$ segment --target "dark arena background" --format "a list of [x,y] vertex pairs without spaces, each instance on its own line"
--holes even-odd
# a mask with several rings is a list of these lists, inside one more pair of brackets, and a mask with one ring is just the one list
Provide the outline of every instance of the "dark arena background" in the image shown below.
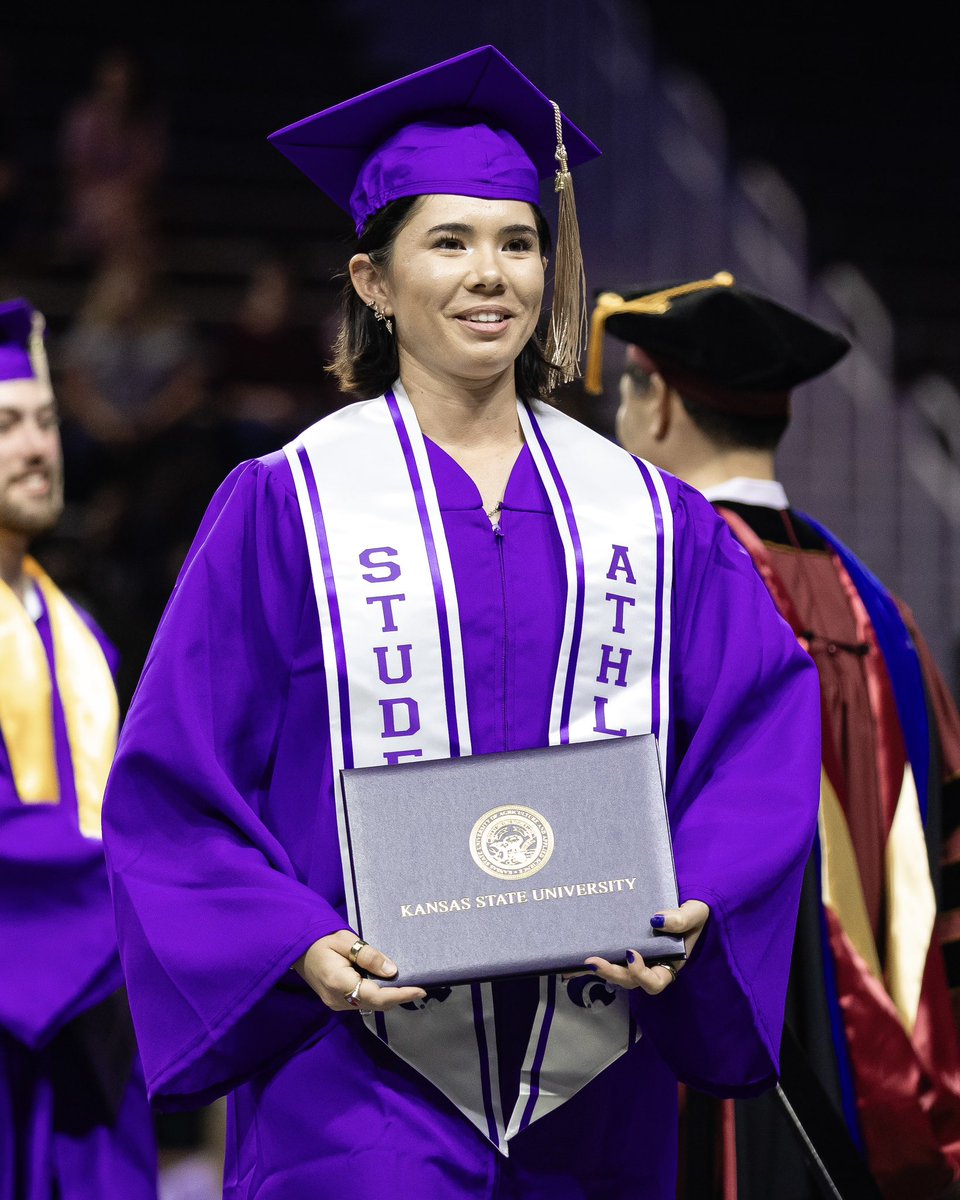
[[[605,153],[575,176],[589,289],[627,289],[633,281],[703,277],[726,268],[742,283],[847,331],[855,350],[828,376],[798,390],[780,467],[793,503],[816,512],[912,607],[955,694],[960,634],[960,156],[957,148],[960,84],[949,6],[918,2],[887,16],[861,4],[590,0],[489,0],[483,5],[275,0],[268,5],[170,2],[159,6],[4,4],[0,10],[0,300],[24,294],[47,314],[51,365],[63,413],[68,507],[59,529],[37,551],[52,575],[90,610],[122,650],[121,703],[128,702],[182,559],[213,491],[233,464],[280,447],[293,433],[343,402],[324,371],[336,322],[337,274],[350,254],[350,222],[265,142],[269,132],[359,91],[490,41],[554,96]],[[217,1139],[217,1110],[199,1119],[165,1120],[161,1129],[169,1171],[192,1161],[186,1152]],[[619,357],[610,343],[605,396],[598,402],[571,384],[560,399],[578,418],[611,435]],[[202,1155],[192,1185],[168,1173],[167,1199],[205,1197]]]

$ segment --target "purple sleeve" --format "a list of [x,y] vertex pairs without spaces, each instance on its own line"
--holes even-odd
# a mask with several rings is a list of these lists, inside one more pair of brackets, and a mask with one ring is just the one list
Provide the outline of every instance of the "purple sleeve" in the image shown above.
[[[288,474],[254,461],[235,469],[214,497],[170,599],[125,722],[104,805],[104,835],[122,959],[149,1092],[167,1108],[204,1103],[289,1052],[329,1020],[329,1012],[288,968],[316,939],[345,926],[344,918],[301,878],[266,816],[279,734],[289,689],[301,614],[313,600],[299,514]],[[304,774],[302,791],[318,785]]]
[[[17,793],[6,746],[0,734],[0,945],[3,951],[3,969],[0,973],[0,1027],[31,1049],[44,1045],[68,1022],[122,985],[108,884],[101,841],[83,836],[78,828],[75,803],[22,803]],[[58,770],[62,773],[72,769],[62,713],[53,720]],[[111,646],[82,609],[77,608],[113,666]],[[44,616],[39,627],[47,652],[52,655],[48,621]]]
[[816,668],[777,613],[750,560],[700,494],[672,480],[675,491],[676,575],[672,653],[673,749],[668,799],[681,901],[700,898],[711,907],[711,915],[690,962],[661,997],[633,993],[640,1025],[681,1080],[707,1092],[747,1096],[772,1086],[776,1079],[786,990],[801,881],[816,827],[820,769],[820,705]]
[[0,945],[3,949],[3,969],[0,973],[0,1027],[31,1048],[42,1046],[71,1019],[118,988],[122,982],[101,843],[82,836],[57,804],[21,804],[10,780],[6,753],[0,744]]

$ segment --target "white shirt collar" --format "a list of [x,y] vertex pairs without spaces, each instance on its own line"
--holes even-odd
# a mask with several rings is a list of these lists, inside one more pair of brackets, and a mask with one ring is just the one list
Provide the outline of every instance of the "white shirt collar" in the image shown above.
[[723,482],[700,489],[705,498],[712,502],[730,501],[782,510],[789,508],[789,503],[784,487],[779,481],[758,479],[747,477],[734,477]]
[[43,615],[43,605],[37,586],[31,582],[27,588],[24,597],[24,606],[29,617],[36,623]]

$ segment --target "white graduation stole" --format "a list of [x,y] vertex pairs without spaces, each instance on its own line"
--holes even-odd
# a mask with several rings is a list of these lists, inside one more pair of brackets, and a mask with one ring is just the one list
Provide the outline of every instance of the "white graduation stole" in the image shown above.
[[[335,788],[341,768],[470,755],[471,749],[457,596],[427,449],[412,406],[399,380],[385,396],[348,406],[319,421],[285,449],[297,488],[318,608],[327,688]],[[566,611],[551,708],[550,745],[655,732],[663,765],[667,760],[673,535],[671,507],[659,472],[545,403],[517,402],[521,427],[554,511],[566,562]],[[421,1004],[365,1017],[369,1029],[431,1081],[506,1155],[509,1139],[574,1094],[626,1050],[638,1036],[625,993],[583,976],[566,984],[556,975],[542,977],[540,1000],[522,1070],[519,1098],[512,1115],[501,1112],[491,984],[483,983],[436,990]],[[351,878],[344,880],[350,924],[357,927]]]

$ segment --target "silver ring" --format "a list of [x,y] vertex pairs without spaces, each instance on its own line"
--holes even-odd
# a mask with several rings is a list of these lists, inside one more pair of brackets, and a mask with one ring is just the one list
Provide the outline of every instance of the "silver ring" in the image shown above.
[[656,964],[658,966],[663,967],[669,971],[672,977],[672,982],[676,981],[678,974],[678,970],[670,962],[662,961]]
[[368,943],[361,938],[357,938],[349,949],[348,956],[350,962],[352,966],[356,967],[359,954]]
[[355,986],[351,992],[344,994],[345,1001],[353,1008],[360,1009],[360,1000],[359,995],[361,986],[364,981],[362,977],[358,979]]

